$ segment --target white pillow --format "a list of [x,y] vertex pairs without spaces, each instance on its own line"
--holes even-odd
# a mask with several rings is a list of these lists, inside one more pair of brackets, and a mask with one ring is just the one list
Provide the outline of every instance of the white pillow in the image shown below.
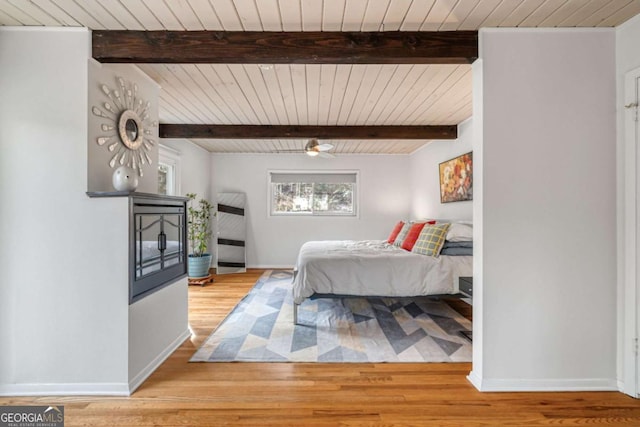
[[473,230],[472,226],[468,224],[456,223],[452,223],[448,231],[446,236],[446,240],[453,242],[469,241],[473,241]]

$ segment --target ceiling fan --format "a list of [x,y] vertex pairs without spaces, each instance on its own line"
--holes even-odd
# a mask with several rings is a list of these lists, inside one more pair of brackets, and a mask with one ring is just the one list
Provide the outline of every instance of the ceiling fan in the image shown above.
[[278,152],[301,152],[313,157],[317,156],[321,157],[332,158],[336,156],[328,152],[335,147],[334,146],[326,143],[320,144],[317,139],[313,138],[308,141],[303,149],[295,150],[278,150]]

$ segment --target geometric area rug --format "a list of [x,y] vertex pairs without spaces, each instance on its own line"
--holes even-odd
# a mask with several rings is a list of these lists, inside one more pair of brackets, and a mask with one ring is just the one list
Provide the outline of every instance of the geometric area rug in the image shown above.
[[190,359],[191,362],[341,362],[470,362],[472,354],[472,344],[459,333],[471,329],[471,322],[458,313],[444,302],[426,297],[394,298],[372,298],[360,297],[307,299],[298,308],[298,325],[293,325],[292,272],[284,270],[268,270]]

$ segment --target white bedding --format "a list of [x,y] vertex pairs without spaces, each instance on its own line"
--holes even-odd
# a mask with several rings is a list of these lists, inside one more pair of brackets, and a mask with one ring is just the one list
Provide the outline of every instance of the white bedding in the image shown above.
[[293,283],[293,295],[295,304],[299,304],[315,293],[320,294],[382,296],[413,296],[458,293],[458,277],[463,276],[472,276],[472,256],[441,256],[436,258],[413,253],[386,243],[381,240],[366,240],[364,241],[313,241],[305,243],[301,248],[296,265],[296,272]]

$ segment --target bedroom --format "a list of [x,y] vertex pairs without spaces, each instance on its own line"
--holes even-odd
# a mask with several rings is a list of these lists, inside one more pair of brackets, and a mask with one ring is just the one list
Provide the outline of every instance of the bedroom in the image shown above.
[[[484,165],[485,196],[483,211],[474,212],[474,224],[483,224],[487,259],[480,274],[492,278],[485,286],[483,308],[492,314],[486,318],[484,363],[474,367],[484,379],[507,380],[526,379],[553,387],[565,387],[596,378],[595,387],[615,387],[616,379],[623,380],[621,353],[616,351],[618,305],[625,301],[616,287],[616,244],[616,220],[621,221],[622,209],[616,214],[615,120],[610,110],[593,112],[581,100],[553,98],[554,91],[538,73],[521,70],[519,77],[531,79],[540,85],[537,91],[514,96],[518,84],[494,68],[485,79],[484,90],[492,89],[484,104],[484,134],[493,136],[483,146],[489,162]],[[56,294],[44,283],[21,284],[25,265],[13,253],[34,251],[24,241],[40,241],[42,251],[73,238],[64,252],[72,253],[76,244],[88,247],[111,238],[114,229],[97,228],[86,218],[105,224],[116,211],[103,212],[87,200],[73,196],[86,192],[86,109],[71,105],[85,105],[85,91],[79,87],[86,78],[76,67],[82,67],[82,60],[66,52],[57,52],[61,59],[38,56],[44,61],[68,64],[67,79],[40,76],[46,84],[20,87],[19,92],[8,90],[22,79],[14,72],[9,83],[3,80],[3,92],[12,94],[14,108],[29,112],[37,126],[24,126],[3,111],[3,183],[10,184],[4,188],[3,230],[12,250],[2,255],[2,283],[13,284],[2,289],[4,300],[12,303],[2,308],[2,338],[12,342],[15,354],[2,353],[2,366],[17,366],[9,383],[110,383],[109,374],[95,378],[88,360],[96,361],[94,350],[72,359],[77,368],[71,369],[59,354],[44,364],[38,354],[45,352],[59,328],[81,336],[83,329],[73,319],[61,315],[54,330],[46,328],[43,319],[33,315],[41,311],[46,319],[53,314],[44,302],[34,303],[34,294],[51,297],[64,306],[96,310],[95,288],[98,284],[107,286],[115,278],[91,279],[104,261],[115,262],[115,256],[107,251],[80,268],[73,261],[45,258],[40,267],[32,270],[36,276],[48,276],[56,286]],[[616,48],[623,49],[626,38],[632,39],[637,19],[622,28],[596,37],[606,38],[595,62],[610,65],[599,73],[609,76],[603,103],[613,106],[616,96],[614,82],[639,63],[631,47],[624,55],[613,56]],[[596,239],[606,259],[583,248],[583,239],[561,248],[563,252],[578,246],[583,260],[572,265],[569,274],[556,264],[558,252],[548,253],[548,242],[558,242],[553,233],[563,236],[566,243],[593,224],[606,225]],[[576,90],[571,95],[578,96],[585,87],[599,87],[600,76],[581,74],[582,61],[559,77]],[[503,252],[513,247],[548,272],[548,276],[530,278],[528,264]],[[37,97],[46,92],[62,112],[38,108]],[[568,133],[564,125],[553,120],[558,115],[568,123],[594,126],[578,133]],[[571,330],[593,329],[594,343],[571,334]],[[2,63],[4,69],[28,70],[15,54],[10,64]],[[85,327],[95,330],[111,315],[106,307],[97,320]],[[494,51],[485,52],[486,57],[505,65],[511,62]],[[525,368],[505,360],[506,352],[515,351]],[[68,204],[63,210],[50,212],[38,207],[56,205],[62,201]],[[521,240],[533,241],[546,251],[526,249]],[[22,135],[30,136],[20,147],[8,142]],[[509,321],[521,309],[531,320]],[[100,348],[100,341],[89,337],[86,348]],[[518,333],[523,330],[537,338],[535,345]],[[517,165],[520,153],[535,166]],[[594,123],[593,115],[610,117],[608,123]],[[525,40],[521,40],[531,55],[540,53]],[[87,44],[85,39],[71,46],[81,52]],[[73,220],[74,228],[51,226]],[[510,151],[509,141],[527,141]],[[548,361],[549,354],[540,354],[539,348],[560,356]],[[532,58],[526,69],[541,70]],[[498,43],[499,34],[488,34],[489,42]],[[19,324],[24,335],[16,337],[12,332]],[[54,165],[70,165],[63,175]],[[59,122],[80,132],[65,132]],[[562,187],[568,178],[575,192]],[[498,80],[512,85],[501,91]],[[30,165],[27,174],[15,165]],[[559,110],[548,109],[549,97]],[[599,312],[598,321],[585,314]],[[57,142],[46,150],[43,141]],[[581,162],[569,162],[579,152]],[[588,192],[575,178],[587,182]],[[570,361],[582,360],[565,371]],[[539,124],[543,122],[548,133],[540,131]],[[45,189],[41,183],[46,177],[50,183]],[[584,44],[589,34],[579,34]],[[509,269],[500,260],[506,255]],[[620,70],[614,75],[616,58]],[[552,67],[543,67],[546,73],[552,73]],[[559,173],[559,165],[565,165],[564,173]],[[544,314],[532,309],[544,307]],[[604,263],[595,268],[595,259]],[[40,334],[53,337],[46,341]],[[21,205],[31,209],[18,210]]]

